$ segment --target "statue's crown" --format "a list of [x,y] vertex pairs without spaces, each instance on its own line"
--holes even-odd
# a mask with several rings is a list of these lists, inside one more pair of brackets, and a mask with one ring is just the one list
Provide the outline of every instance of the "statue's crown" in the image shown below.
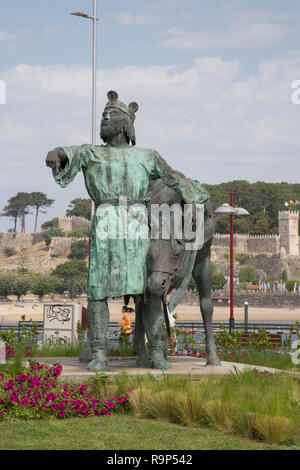
[[128,106],[118,100],[118,95],[116,91],[110,91],[106,94],[109,100],[105,107],[105,109],[110,108],[117,108],[119,109],[126,114],[131,118],[132,122],[134,122],[135,118],[135,114],[138,110],[138,104],[134,102],[130,103]]

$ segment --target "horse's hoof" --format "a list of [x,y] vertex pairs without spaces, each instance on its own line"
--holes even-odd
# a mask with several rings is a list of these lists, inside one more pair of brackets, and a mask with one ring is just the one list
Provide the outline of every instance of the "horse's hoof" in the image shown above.
[[206,366],[221,366],[221,362],[217,356],[208,356],[206,362]]

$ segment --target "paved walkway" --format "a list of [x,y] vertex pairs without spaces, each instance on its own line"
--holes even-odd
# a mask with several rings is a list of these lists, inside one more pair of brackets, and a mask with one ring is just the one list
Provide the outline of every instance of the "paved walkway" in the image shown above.
[[[163,376],[163,374],[177,374],[197,376],[218,375],[223,375],[237,370],[240,371],[256,368],[260,371],[266,370],[273,373],[280,372],[276,369],[265,367],[223,361],[220,366],[205,366],[205,359],[201,359],[190,357],[177,356],[169,358],[173,369],[162,372],[161,370],[136,367],[135,358],[109,358],[109,370],[102,372],[109,376],[114,376],[125,371],[129,374],[134,375],[145,375],[149,373],[155,376]],[[75,381],[82,381],[87,379],[96,375],[95,372],[87,370],[87,363],[80,362],[77,357],[53,357],[49,358],[37,358],[38,362],[45,364],[61,363],[63,367],[61,378],[66,380]],[[294,374],[300,376],[300,372]]]

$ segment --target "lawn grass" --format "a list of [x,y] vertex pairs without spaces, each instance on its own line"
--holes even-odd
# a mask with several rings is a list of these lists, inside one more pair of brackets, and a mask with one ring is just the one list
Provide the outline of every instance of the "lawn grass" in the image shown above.
[[267,450],[300,449],[300,435],[296,438],[295,443],[289,447],[263,443],[220,432],[205,428],[188,428],[166,422],[140,419],[129,416],[111,416],[107,417],[79,419],[35,421],[9,421],[0,423],[0,433],[1,437],[0,450]]
[[292,370],[300,372],[300,364],[293,364],[290,354],[286,353],[280,353],[276,351],[270,351],[266,350],[259,353],[252,351],[250,349],[243,351],[235,351],[231,352],[217,353],[221,361],[226,361],[259,366],[268,367],[280,370],[287,370],[292,371]]

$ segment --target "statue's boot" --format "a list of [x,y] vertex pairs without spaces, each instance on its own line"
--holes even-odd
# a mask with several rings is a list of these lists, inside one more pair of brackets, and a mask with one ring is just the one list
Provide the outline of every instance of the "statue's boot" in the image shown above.
[[171,365],[165,357],[166,352],[165,350],[166,346],[164,330],[164,314],[162,309],[161,300],[159,297],[153,296],[150,295],[143,309],[143,320],[146,333],[148,340],[148,345],[150,357],[150,366],[153,368],[162,370],[171,369]]
[[87,367],[90,370],[108,370],[108,363],[106,353],[106,341],[108,329],[109,319],[109,312],[107,302],[106,300],[96,300],[94,301],[89,301],[87,310],[88,320],[90,327],[90,339],[91,353],[92,359],[89,363]]
[[91,341],[91,343],[92,361],[88,364],[87,368],[90,370],[97,370],[99,371],[108,369],[108,362],[107,360],[105,344],[101,341],[93,340],[95,341]]
[[206,360],[206,366],[221,366],[221,362],[217,355],[215,354],[209,354]]

